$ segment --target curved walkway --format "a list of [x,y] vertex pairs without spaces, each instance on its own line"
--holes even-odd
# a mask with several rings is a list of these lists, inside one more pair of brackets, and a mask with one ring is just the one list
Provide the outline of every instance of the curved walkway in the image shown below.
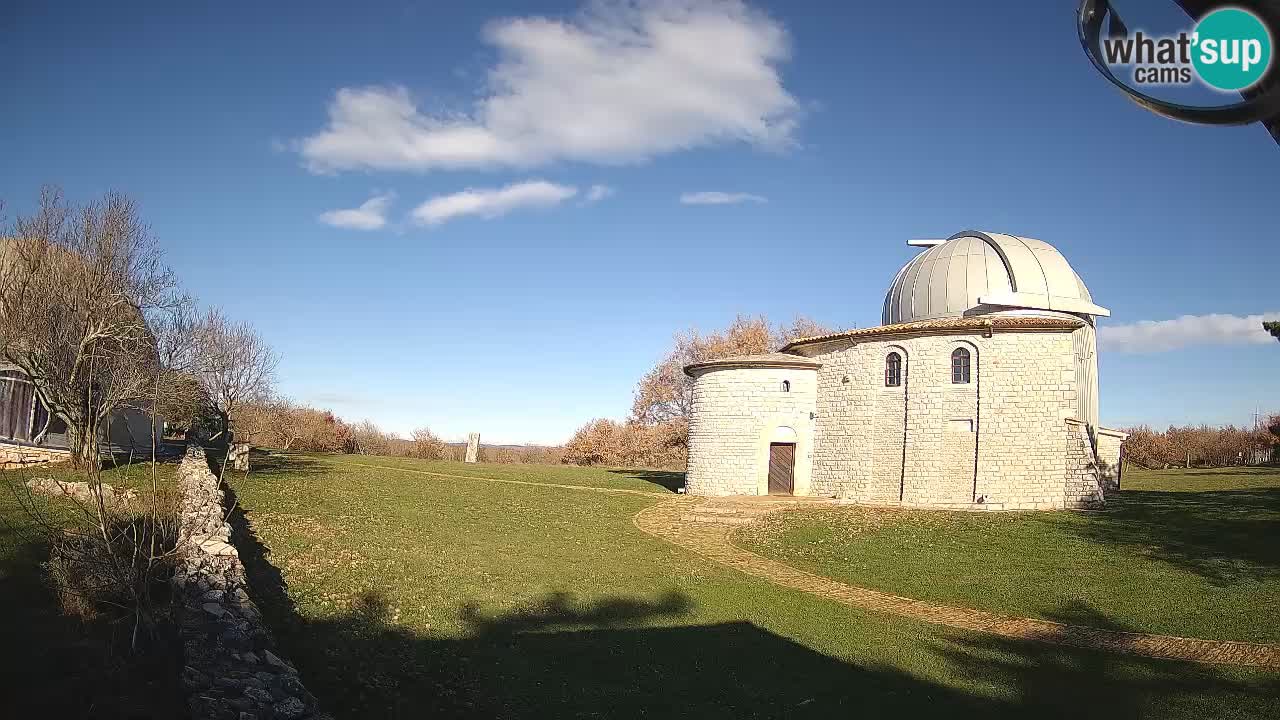
[[645,508],[632,521],[642,531],[779,586],[799,590],[853,607],[896,615],[946,627],[987,633],[1014,639],[1029,640],[1157,658],[1280,669],[1280,645],[1197,639],[1109,630],[1003,615],[973,609],[943,606],[850,585],[799,570],[735,546],[729,539],[734,526],[750,522],[758,516],[797,505],[768,498],[694,498],[685,496]]

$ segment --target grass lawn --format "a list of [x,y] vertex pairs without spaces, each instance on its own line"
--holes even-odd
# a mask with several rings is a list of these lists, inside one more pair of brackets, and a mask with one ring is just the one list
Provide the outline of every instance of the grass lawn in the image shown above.
[[801,568],[853,584],[926,600],[1056,620],[1200,638],[1280,642],[1276,605],[1280,597],[1280,468],[1235,468],[1223,470],[1126,471],[1123,491],[1109,498],[1106,510],[1095,513],[1031,513],[1012,515],[851,507],[783,513],[742,531],[735,539],[741,546]]
[[[0,618],[0,717],[95,718],[171,718],[185,714],[185,702],[177,682],[177,656],[175,648],[163,648],[140,661],[121,652],[128,645],[131,623],[107,616],[87,625],[63,616],[42,578],[40,564],[49,556],[42,528],[24,508],[28,497],[20,486],[32,477],[49,477],[66,481],[84,480],[63,463],[18,470],[0,471]],[[104,471],[103,481],[118,487],[150,488],[150,465],[138,464]],[[66,520],[75,509],[66,500],[50,501],[37,498],[35,507],[54,523]],[[162,485],[172,486],[175,464],[158,464]]]
[[[647,717],[946,716],[1273,717],[1280,713],[1280,673],[1138,659],[953,631],[857,610],[761,582],[644,534],[631,523],[635,512],[661,500],[680,479],[673,474],[556,467],[477,465],[361,457],[281,455],[260,459],[252,473],[230,478],[243,512],[233,518],[260,604],[309,687],[338,718],[501,717]],[[492,483],[475,476],[539,483],[639,490],[642,494],[596,492],[534,484]],[[1082,612],[1091,624],[1115,624],[1103,608]]]

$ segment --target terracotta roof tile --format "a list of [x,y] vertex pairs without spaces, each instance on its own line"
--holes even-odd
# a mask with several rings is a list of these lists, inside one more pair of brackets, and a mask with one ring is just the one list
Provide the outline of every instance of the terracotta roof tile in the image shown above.
[[784,353],[800,346],[841,339],[852,339],[914,333],[980,331],[986,329],[1009,331],[1033,331],[1038,330],[1068,332],[1083,326],[1083,321],[1071,319],[1028,316],[975,316],[956,318],[942,318],[857,329],[794,340],[781,349]]

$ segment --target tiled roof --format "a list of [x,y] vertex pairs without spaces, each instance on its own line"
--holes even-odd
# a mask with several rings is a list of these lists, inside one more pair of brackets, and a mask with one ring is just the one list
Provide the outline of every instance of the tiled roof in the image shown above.
[[1068,332],[1083,326],[1083,321],[1070,319],[1029,316],[992,315],[955,318],[942,318],[871,327],[794,340],[781,349],[784,353],[800,346],[841,339],[853,339],[891,335],[937,332],[968,332],[989,330],[996,331],[1055,331]]
[[778,352],[755,355],[745,355],[714,359],[692,363],[684,368],[685,374],[690,375],[699,370],[717,368],[773,367],[807,369],[815,369],[821,366],[821,362],[798,355]]

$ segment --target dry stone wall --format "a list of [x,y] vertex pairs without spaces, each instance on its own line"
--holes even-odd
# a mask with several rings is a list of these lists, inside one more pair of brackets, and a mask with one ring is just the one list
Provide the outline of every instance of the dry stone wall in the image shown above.
[[70,451],[38,447],[37,446],[7,445],[0,445],[0,470],[19,469],[36,464],[64,461],[70,459]]
[[193,720],[303,720],[328,717],[319,713],[316,698],[304,687],[295,668],[275,653],[275,645],[258,609],[249,596],[245,569],[231,540],[224,494],[218,478],[211,472],[203,449],[192,443],[178,469],[178,487],[181,499],[177,566],[172,579],[185,663],[181,676]]

